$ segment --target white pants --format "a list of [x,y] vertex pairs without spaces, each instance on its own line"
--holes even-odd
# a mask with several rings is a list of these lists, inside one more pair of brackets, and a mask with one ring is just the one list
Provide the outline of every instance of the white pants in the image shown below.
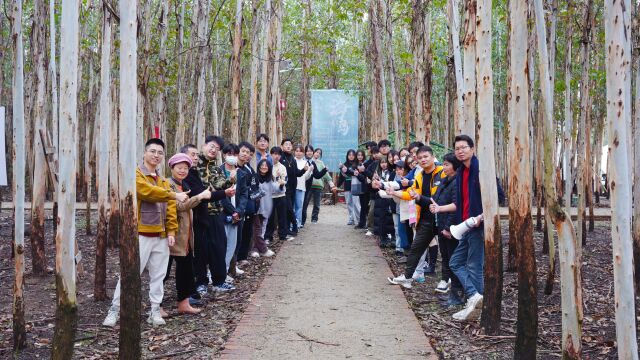
[[227,245],[225,259],[227,273],[230,269],[230,264],[235,252],[237,244],[237,234],[238,226],[234,224],[229,224],[225,223],[224,228],[225,226],[225,231],[227,239]]
[[359,197],[354,195],[349,191],[345,191],[344,194],[346,203],[348,207],[348,211],[349,217],[348,221],[350,222],[359,223],[360,211],[360,204]]
[[[139,235],[140,275],[146,269],[148,269],[150,279],[149,292],[149,297],[152,307],[156,307],[160,305],[163,299],[164,291],[163,280],[166,274],[170,253],[167,239],[158,237],[148,237]],[[112,306],[119,308],[120,304],[121,282],[119,278],[112,301]]]

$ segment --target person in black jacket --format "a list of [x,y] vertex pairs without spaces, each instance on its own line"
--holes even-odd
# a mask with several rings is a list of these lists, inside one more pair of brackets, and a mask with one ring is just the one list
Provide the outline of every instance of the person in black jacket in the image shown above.
[[369,188],[365,174],[359,171],[364,168],[366,163],[366,156],[364,150],[358,150],[356,154],[356,160],[357,164],[353,174],[359,181],[361,184],[361,192],[359,196],[360,210],[359,216],[359,220],[355,228],[358,229],[366,229],[367,215],[369,211],[369,203],[370,197],[368,188]]
[[283,153],[282,157],[280,161],[285,167],[287,171],[286,198],[287,200],[287,223],[289,235],[293,236],[297,235],[298,227],[294,212],[294,207],[297,184],[297,178],[304,175],[307,169],[298,169],[296,161],[293,154],[293,145],[291,139],[286,138],[281,141]]
[[340,168],[337,187],[344,185],[343,189],[345,198],[345,203],[347,204],[349,215],[347,225],[356,225],[359,223],[360,213],[360,203],[359,196],[361,193],[361,186],[358,182],[354,187],[355,192],[352,192],[352,179],[357,166],[356,151],[352,149],[348,149],[346,156],[345,161]]
[[449,297],[443,306],[453,306],[463,304],[462,286],[459,280],[449,267],[449,261],[454,251],[458,244],[458,240],[453,237],[449,231],[451,226],[455,225],[453,221],[454,217],[454,212],[445,212],[439,211],[439,205],[455,204],[457,194],[456,181],[456,172],[460,164],[453,153],[448,153],[443,158],[443,173],[444,177],[433,198],[433,202],[430,206],[430,211],[436,215],[436,223],[438,231],[439,246],[442,259],[441,279],[434,291],[444,294],[449,293]]
[[239,143],[238,166],[238,172],[241,172],[246,179],[248,194],[248,198],[245,210],[245,215],[241,222],[242,223],[238,241],[237,252],[237,259],[239,264],[246,262],[250,252],[254,218],[258,208],[256,197],[257,198],[259,194],[259,185],[256,171],[252,168],[250,164],[255,152],[255,147],[249,143],[244,141]]

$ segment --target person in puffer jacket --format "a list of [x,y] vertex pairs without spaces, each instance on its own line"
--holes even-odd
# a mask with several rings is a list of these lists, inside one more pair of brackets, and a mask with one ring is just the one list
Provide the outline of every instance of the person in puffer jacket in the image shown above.
[[[390,247],[395,247],[395,232],[393,220],[393,215],[396,205],[392,199],[376,196],[374,202],[374,223],[377,229],[377,233],[379,238],[379,245],[381,248]],[[380,182],[387,182],[393,179],[394,175],[388,167],[388,162],[386,157],[381,159],[379,164],[380,168]]]

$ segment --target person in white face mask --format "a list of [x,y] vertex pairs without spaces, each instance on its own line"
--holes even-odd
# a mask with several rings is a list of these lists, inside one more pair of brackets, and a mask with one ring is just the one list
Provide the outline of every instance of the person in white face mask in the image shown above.
[[[222,150],[224,160],[224,164],[221,165],[221,169],[227,179],[235,178],[235,189],[236,191],[234,196],[223,199],[222,204],[224,210],[225,220],[225,230],[227,238],[227,246],[225,258],[225,263],[227,272],[231,271],[232,275],[236,275],[235,266],[231,267],[232,262],[236,254],[239,225],[244,216],[248,199],[248,191],[245,173],[237,171],[239,147],[235,144],[226,144]],[[233,281],[233,277],[228,275],[227,279],[228,283]]]

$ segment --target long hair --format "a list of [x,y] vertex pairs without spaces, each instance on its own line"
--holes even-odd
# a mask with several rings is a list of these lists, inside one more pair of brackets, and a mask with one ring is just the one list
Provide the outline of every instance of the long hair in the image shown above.
[[[259,181],[261,183],[268,182],[273,180],[272,170],[272,166],[270,162],[265,159],[261,159],[258,163],[256,167]],[[266,163],[268,169],[266,174],[264,175],[261,173],[260,168],[264,162],[265,163]]]
[[358,150],[356,153],[356,162],[360,164],[362,163],[358,160],[358,155],[360,155],[361,154],[363,159],[362,162],[366,161],[366,153],[362,150]]
[[[354,149],[349,149],[346,154],[345,159],[344,165],[348,167],[351,167],[353,162],[353,164],[357,163],[356,152]],[[349,155],[352,154],[353,154],[354,158],[354,160],[349,160]]]

